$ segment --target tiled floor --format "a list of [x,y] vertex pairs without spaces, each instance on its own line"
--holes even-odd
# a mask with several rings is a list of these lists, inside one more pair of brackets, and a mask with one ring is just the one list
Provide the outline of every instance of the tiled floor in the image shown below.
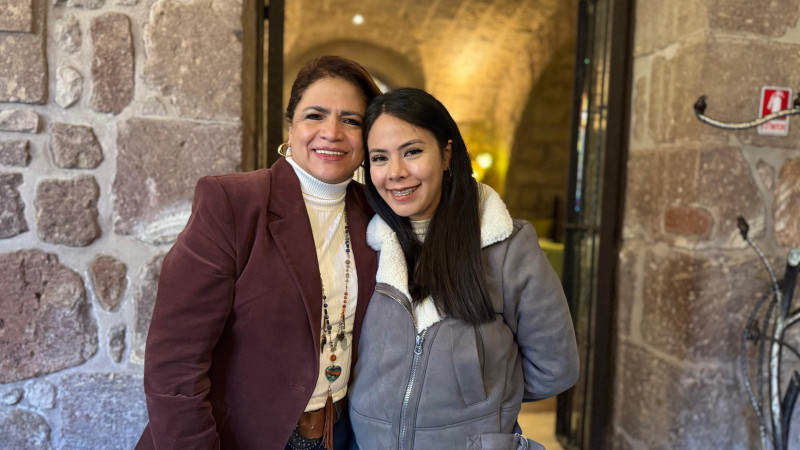
[[562,450],[562,446],[558,443],[555,434],[556,398],[555,397],[541,401],[523,404],[518,420],[523,432],[524,436],[540,443],[548,450]]

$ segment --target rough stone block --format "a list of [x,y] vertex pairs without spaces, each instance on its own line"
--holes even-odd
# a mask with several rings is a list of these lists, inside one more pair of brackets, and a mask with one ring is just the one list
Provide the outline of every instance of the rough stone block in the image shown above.
[[723,2],[708,2],[709,14],[708,20],[710,29],[733,32],[741,34],[752,33],[774,38],[784,36],[788,28],[796,26],[800,13],[800,0],[787,0],[764,2],[754,2],[747,0],[727,0]]
[[646,449],[646,444],[630,439],[619,427],[614,428],[610,444],[610,450],[631,450]]
[[151,7],[149,23],[145,30],[145,42],[147,58],[143,72],[145,82],[165,96],[171,96],[181,116],[190,118],[239,121],[241,113],[241,84],[242,44],[236,35],[242,32],[241,13],[241,3],[234,0],[213,1],[193,0],[182,2],[159,0]]
[[91,25],[91,33],[94,50],[92,65],[92,75],[94,83],[92,94],[92,108],[96,111],[118,114],[129,104],[133,97],[134,87],[134,69],[133,46],[129,19],[126,15],[118,13],[107,13],[94,19]]
[[646,254],[642,278],[644,303],[641,324],[642,335],[646,343],[681,360],[697,361],[710,360],[733,362],[738,358],[741,334],[747,323],[748,315],[769,284],[765,271],[757,258],[746,253],[747,260],[741,256],[692,254],[675,251],[662,254],[652,251]]
[[147,334],[150,324],[155,304],[159,278],[162,262],[167,253],[162,253],[152,257],[143,267],[137,278],[134,295],[136,318],[131,355],[131,362],[138,364],[144,364],[145,347]]
[[646,122],[645,120],[647,112],[647,77],[641,77],[636,80],[633,95],[633,114],[631,118],[632,124],[632,131],[633,137],[636,141],[640,141],[644,139],[646,135]]
[[[747,244],[740,238],[736,224],[737,216],[742,215],[750,222],[752,236],[758,236],[764,231],[766,210],[758,187],[747,162],[739,149],[728,147],[712,148],[687,148],[650,150],[632,153],[628,162],[628,175],[625,222],[625,238],[646,237],[662,240],[676,246],[688,248],[744,248]],[[675,220],[691,218],[697,223],[680,223]],[[680,212],[691,213],[691,216],[677,217]],[[662,217],[665,228],[662,232]]]
[[[627,176],[626,193],[623,235],[625,239],[633,239],[659,235],[660,229],[659,219],[662,215],[663,193],[660,189],[663,185],[662,170],[656,170],[656,166],[663,162],[664,156],[663,152],[652,153],[632,152],[627,162]],[[664,172],[672,169],[664,166]]]
[[[37,33],[0,33],[0,102],[15,102],[33,104],[44,104],[47,100],[47,63],[45,51],[45,37],[44,6],[36,8],[32,28]],[[26,0],[9,0],[14,3]],[[5,13],[0,15],[5,18]]]
[[9,238],[29,230],[24,216],[24,204],[16,187],[23,182],[22,175],[18,173],[0,173],[0,238]]
[[11,141],[0,141],[0,164],[11,166],[17,166],[24,167],[28,165],[29,159],[29,141],[25,140],[15,140]]
[[[727,144],[732,132],[716,128],[702,123],[692,114],[692,106],[701,94],[708,96],[706,114],[714,119],[727,122],[746,122],[758,116],[761,86],[774,84],[778,80],[787,86],[800,86],[800,74],[795,60],[787,55],[796,55],[800,50],[800,45],[751,39],[743,40],[715,40],[712,34],[706,40],[680,46],[674,56],[669,59],[658,57],[653,61],[650,77],[650,91],[647,118],[649,135],[656,143],[703,142],[712,141]],[[800,139],[800,127],[790,127],[789,137],[760,136],[755,128],[733,132],[745,145],[785,148],[795,148]]]
[[636,56],[654,52],[677,42],[685,41],[710,30],[739,33],[752,33],[770,37],[779,37],[784,35],[788,29],[797,23],[799,13],[798,0],[791,0],[767,2],[754,2],[747,0],[730,0],[723,2],[699,2],[691,0],[676,0],[669,2],[662,2],[649,0],[637,2],[636,9],[636,23],[648,24],[636,29],[634,52]]
[[37,380],[26,383],[25,388],[25,397],[30,405],[40,410],[52,409],[55,407],[56,399],[56,390],[55,386],[48,382],[43,380]]
[[3,332],[0,336],[0,383],[6,383],[51,373],[83,363],[97,351],[97,328],[89,310],[90,306],[86,299],[83,281],[79,274],[60,264],[56,255],[36,250],[21,250],[0,255],[0,315]]
[[775,169],[768,163],[760,159],[757,164],[757,171],[762,182],[765,187],[770,190],[774,188],[775,182]]
[[25,449],[48,450],[52,449],[50,439],[51,429],[45,419],[37,414],[27,411],[19,409],[5,409],[0,409],[0,441],[5,449]]
[[776,239],[780,245],[791,247],[800,247],[800,159],[790,159],[785,162],[780,172],[775,190],[774,221]]
[[141,108],[141,115],[151,115],[162,116],[167,114],[166,108],[161,100],[154,96],[153,96],[144,101]]
[[38,131],[40,121],[39,116],[35,111],[29,110],[23,110],[13,109],[0,111],[0,131],[19,132],[35,133]]
[[97,297],[102,307],[107,311],[113,311],[119,304],[124,290],[126,286],[126,274],[127,268],[125,264],[111,256],[107,255],[100,255],[90,262],[89,269]]
[[0,0],[0,11],[3,11],[0,15],[0,31],[13,32],[31,32],[33,27],[33,0]]
[[10,406],[18,404],[22,400],[23,394],[23,390],[20,388],[13,388],[6,391],[2,393],[2,401],[4,405]]
[[74,15],[69,14],[62,17],[56,22],[54,36],[59,48],[69,53],[74,53],[81,49],[82,38],[82,34],[79,21]]
[[48,179],[41,181],[37,187],[35,200],[38,236],[42,241],[71,246],[87,246],[102,234],[97,221],[98,212],[96,204],[99,193],[99,188],[94,178],[89,175],[83,175],[70,180]]
[[619,253],[618,292],[617,324],[620,336],[629,336],[632,332],[635,305],[638,297],[637,292],[637,263],[641,254],[643,249],[635,242],[627,241]]
[[241,131],[238,126],[201,124],[187,122],[137,119],[130,119],[118,125],[116,175],[113,183],[114,199],[114,229],[116,233],[133,236],[145,242],[160,244],[174,241],[188,219],[194,187],[198,179],[203,175],[227,173],[238,171],[241,163]]
[[677,206],[673,207],[668,207],[664,216],[664,227],[666,232],[689,236],[706,237],[711,234],[714,221],[713,217],[707,209],[687,206]]
[[60,399],[62,415],[61,440],[64,449],[130,449],[134,448],[147,422],[147,415],[141,377],[109,373],[95,373],[93,374],[77,374],[66,376],[62,383]]
[[752,434],[752,425],[740,411],[750,408],[734,371],[736,366],[705,366],[697,367],[665,360],[641,347],[621,341],[617,369],[615,393],[619,407],[615,409],[615,423],[631,440],[644,444],[641,448],[657,450],[678,449],[718,449],[745,450],[757,447],[757,434]]
[[53,0],[54,4],[58,5],[65,4],[69,7],[74,7],[90,9],[98,9],[102,8],[105,4],[105,0]]
[[708,26],[708,5],[704,2],[699,2],[692,0],[674,0],[670,2],[662,2],[650,0],[637,2],[635,23],[647,24],[647,26],[637,27],[634,42],[634,55],[638,56],[650,53],[675,43],[680,42],[697,33],[706,30]]
[[119,324],[110,328],[108,334],[108,345],[109,356],[117,363],[121,362],[126,346],[125,336],[126,338],[126,328],[124,324]]
[[56,97],[56,103],[63,108],[67,108],[77,102],[81,98],[83,87],[83,78],[76,70],[69,67],[60,67],[57,72]]
[[97,167],[103,160],[103,154],[102,149],[91,127],[87,126],[62,123],[54,123],[51,128],[52,137],[51,146],[55,164],[62,168],[73,168],[92,169]]
[[737,227],[737,216],[744,216],[750,224],[752,238],[761,235],[765,227],[766,208],[749,164],[737,148],[723,147],[723,148],[703,150],[699,156],[699,172],[695,175],[698,180],[697,203],[709,211],[715,211],[714,227],[715,225],[714,244],[726,248],[743,248],[747,245],[742,240]]

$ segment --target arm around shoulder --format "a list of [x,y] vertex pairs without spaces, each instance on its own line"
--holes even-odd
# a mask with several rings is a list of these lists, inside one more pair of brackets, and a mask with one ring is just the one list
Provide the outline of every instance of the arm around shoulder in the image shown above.
[[576,383],[579,373],[579,360],[573,323],[561,283],[540,246],[534,228],[524,221],[522,226],[513,233],[509,240],[503,270],[503,287],[506,312],[513,311],[514,317],[506,317],[507,323],[516,328],[515,332],[522,358],[525,387],[525,400],[536,400],[550,397],[566,390]]
[[220,182],[215,177],[204,177],[197,184],[190,218],[185,228],[163,261],[159,282],[157,298],[147,338],[144,372],[144,384],[150,424],[148,428],[156,448],[219,448],[216,427],[208,397],[211,386],[208,372],[212,362],[212,354],[230,312],[233,300],[235,273],[235,235],[230,203]]

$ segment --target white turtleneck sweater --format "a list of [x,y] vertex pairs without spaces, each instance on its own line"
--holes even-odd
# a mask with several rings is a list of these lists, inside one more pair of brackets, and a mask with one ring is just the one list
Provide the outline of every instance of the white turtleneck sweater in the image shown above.
[[414,221],[416,220],[410,220],[410,225],[411,223],[412,230],[420,243],[424,242],[426,237],[427,233],[431,220],[432,219],[426,219],[422,220]]
[[[324,290],[326,296],[333,338],[338,334],[342,308],[342,302],[345,286],[345,262],[347,258],[345,250],[344,213],[346,189],[351,179],[338,184],[324,183],[303,170],[292,158],[288,156],[287,160],[293,168],[299,179],[304,200],[310,221]],[[320,323],[321,335],[325,334],[328,340],[320,356],[320,372],[314,392],[305,411],[313,411],[324,407],[328,394],[329,385],[334,402],[343,398],[346,394],[350,371],[354,322],[358,282],[353,249],[351,243],[349,280],[347,284],[348,298],[345,316],[345,342],[339,342],[335,352],[330,352],[330,339],[327,335],[322,323]],[[325,369],[333,364],[341,367],[341,376],[330,384],[325,375]],[[332,353],[336,355],[336,362],[331,362],[330,357]]]

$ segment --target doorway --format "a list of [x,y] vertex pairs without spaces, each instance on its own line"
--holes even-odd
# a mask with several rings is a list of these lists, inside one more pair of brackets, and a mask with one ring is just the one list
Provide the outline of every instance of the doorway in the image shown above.
[[274,150],[283,139],[283,104],[296,71],[309,57],[337,53],[360,62],[389,89],[405,85],[424,88],[441,100],[456,119],[473,157],[476,178],[500,192],[513,216],[532,221],[553,266],[561,277],[573,314],[582,355],[582,375],[576,387],[556,400],[526,405],[524,413],[534,414],[534,423],[546,423],[546,436],[531,436],[545,441],[558,438],[561,445],[571,448],[594,448],[606,428],[611,406],[613,290],[624,162],[627,113],[631,0],[536,1],[446,0],[431,2],[384,0],[360,1],[266,0],[262,23],[262,113],[260,133],[253,150],[254,168],[269,166],[277,157]]

